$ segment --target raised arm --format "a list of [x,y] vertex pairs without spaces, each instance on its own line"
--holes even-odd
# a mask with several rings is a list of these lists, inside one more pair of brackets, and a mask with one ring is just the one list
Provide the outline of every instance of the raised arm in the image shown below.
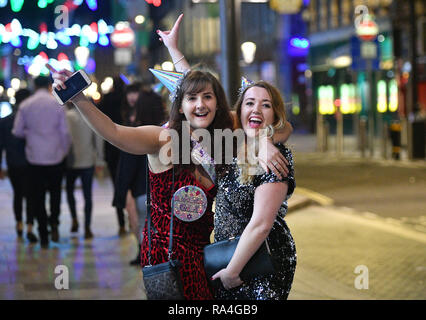
[[[160,127],[154,126],[128,127],[116,124],[107,116],[100,111],[92,102],[87,99],[83,93],[80,93],[71,100],[90,127],[100,136],[118,148],[126,152],[134,154],[157,154],[162,146],[165,142],[159,139],[161,133],[164,129]],[[66,88],[64,82],[73,74],[67,70],[57,71],[48,65],[49,70],[52,72],[52,76],[54,80],[53,88],[60,90]]]
[[184,72],[190,69],[189,65],[183,54],[182,54],[178,48],[178,43],[180,24],[183,18],[183,14],[181,14],[176,21],[172,29],[165,31],[157,30],[157,34],[160,36],[160,40],[164,43],[168,50],[177,71],[180,72]]

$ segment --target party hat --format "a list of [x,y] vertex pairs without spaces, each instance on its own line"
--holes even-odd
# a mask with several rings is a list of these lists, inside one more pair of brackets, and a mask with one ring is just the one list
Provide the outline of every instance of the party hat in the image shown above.
[[149,69],[158,80],[170,91],[171,95],[171,100],[173,100],[172,98],[176,92],[178,87],[181,83],[182,80],[185,74],[181,73],[172,71],[166,71],[158,69],[153,69],[151,68]]

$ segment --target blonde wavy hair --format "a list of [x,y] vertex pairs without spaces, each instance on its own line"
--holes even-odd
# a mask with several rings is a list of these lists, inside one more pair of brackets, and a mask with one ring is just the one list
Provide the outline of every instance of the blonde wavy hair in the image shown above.
[[[240,95],[234,107],[236,111],[237,119],[236,128],[242,128],[241,121],[241,111],[245,94],[250,88],[257,87],[264,88],[268,93],[271,98],[271,102],[274,115],[274,120],[271,126],[276,130],[284,128],[287,120],[285,110],[285,104],[280,92],[276,87],[262,80],[251,84],[244,89]],[[238,164],[240,171],[239,179],[241,184],[246,184],[252,182],[255,175],[260,174],[264,172],[258,163],[254,165],[248,160],[248,156],[254,156],[246,153],[248,153],[247,150],[252,150],[256,153],[253,155],[257,156],[257,151],[252,148],[247,148],[247,139],[244,140],[244,145],[239,147],[237,152]]]

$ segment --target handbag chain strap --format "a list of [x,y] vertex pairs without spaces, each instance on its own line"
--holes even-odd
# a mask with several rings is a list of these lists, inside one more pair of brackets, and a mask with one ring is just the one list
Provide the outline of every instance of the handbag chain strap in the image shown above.
[[[146,203],[147,207],[148,237],[148,245],[149,249],[148,254],[148,266],[152,266],[151,261],[151,207],[150,188],[149,169],[148,158],[146,158],[146,178],[147,176],[146,185],[146,192],[147,196]],[[171,204],[171,217],[170,224],[169,239],[168,258],[170,262],[173,251],[172,252],[173,238],[173,233],[174,203],[172,195]],[[172,188],[174,192],[175,180],[175,173],[173,165],[172,174]]]

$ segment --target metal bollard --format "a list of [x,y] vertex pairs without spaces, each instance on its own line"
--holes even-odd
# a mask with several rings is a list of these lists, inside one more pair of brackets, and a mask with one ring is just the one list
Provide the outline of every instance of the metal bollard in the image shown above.
[[360,148],[362,157],[365,158],[365,156],[367,145],[367,121],[365,117],[362,117],[360,120],[359,126],[360,144]]

